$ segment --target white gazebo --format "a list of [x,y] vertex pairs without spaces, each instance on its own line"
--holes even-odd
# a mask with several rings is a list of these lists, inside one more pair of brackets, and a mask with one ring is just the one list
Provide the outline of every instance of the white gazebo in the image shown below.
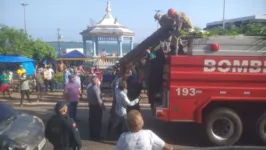
[[125,40],[130,40],[131,50],[133,49],[134,36],[134,32],[117,22],[117,20],[112,16],[111,11],[110,0],[107,1],[106,13],[102,20],[98,23],[94,25],[90,26],[88,26],[86,30],[85,30],[80,33],[82,36],[84,53],[87,53],[88,51],[86,44],[87,41],[92,41],[92,45],[93,55],[94,58],[97,58],[97,54],[99,53],[99,49],[98,44],[99,46],[99,41],[117,41],[118,58],[123,56],[123,49],[122,45]]

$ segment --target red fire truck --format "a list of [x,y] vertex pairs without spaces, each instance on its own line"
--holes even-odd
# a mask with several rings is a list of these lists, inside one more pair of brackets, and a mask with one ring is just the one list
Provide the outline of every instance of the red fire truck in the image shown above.
[[[239,141],[242,135],[244,129],[248,130],[256,134],[257,138],[266,144],[266,50],[266,40],[261,37],[252,37],[239,36],[235,37],[218,37],[195,39],[191,39],[186,55],[169,55],[164,66],[163,106],[156,106],[156,118],[168,122],[192,122],[202,124],[205,128],[207,137],[213,144],[221,146],[232,145]],[[143,56],[145,49],[152,45],[152,43],[158,44],[160,40],[165,39],[168,35],[160,36],[164,33],[169,33],[167,28],[162,27],[136,47],[120,60],[120,64],[124,65],[131,62],[135,59]]]

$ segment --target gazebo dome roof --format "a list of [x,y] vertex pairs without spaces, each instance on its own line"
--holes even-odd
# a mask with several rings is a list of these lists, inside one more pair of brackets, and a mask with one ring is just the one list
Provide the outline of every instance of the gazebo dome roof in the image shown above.
[[108,0],[107,3],[106,13],[102,20],[97,23],[97,24],[90,26],[80,34],[101,35],[99,36],[117,35],[134,36],[134,32],[126,27],[117,22],[117,19],[116,19],[112,16],[111,11],[110,1]]

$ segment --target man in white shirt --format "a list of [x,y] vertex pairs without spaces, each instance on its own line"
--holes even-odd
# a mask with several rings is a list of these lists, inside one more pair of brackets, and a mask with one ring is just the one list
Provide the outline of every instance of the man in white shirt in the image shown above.
[[139,111],[135,110],[132,110],[128,113],[127,118],[127,124],[130,131],[131,132],[126,132],[121,135],[117,143],[115,150],[173,150],[173,147],[167,144],[160,138],[154,133],[150,130],[143,130],[144,121]]
[[122,127],[118,129],[121,129],[120,132],[123,131],[127,131],[127,129],[125,121],[127,114],[127,107],[129,106],[133,106],[139,103],[139,99],[137,98],[131,101],[128,99],[126,91],[127,89],[127,85],[126,81],[121,81],[117,90],[116,91],[116,95],[115,93],[116,99],[116,103],[115,110],[117,117],[117,122],[115,126],[114,127],[120,126]]
[[48,92],[48,85],[50,87],[50,91],[53,92],[53,85],[54,71],[49,64],[44,71],[44,78],[45,88],[45,92]]

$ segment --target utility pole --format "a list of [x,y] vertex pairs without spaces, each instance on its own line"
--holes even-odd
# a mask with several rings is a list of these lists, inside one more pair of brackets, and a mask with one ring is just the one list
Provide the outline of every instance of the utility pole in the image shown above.
[[26,26],[26,6],[29,5],[25,3],[21,3],[21,6],[25,7],[24,8],[24,29],[25,35],[27,33]]
[[62,35],[60,33],[60,28],[57,29],[58,34],[57,32],[58,42],[58,50],[60,54],[61,51],[60,40],[62,37]]
[[225,8],[226,0],[224,0],[223,5],[223,29],[225,29]]

